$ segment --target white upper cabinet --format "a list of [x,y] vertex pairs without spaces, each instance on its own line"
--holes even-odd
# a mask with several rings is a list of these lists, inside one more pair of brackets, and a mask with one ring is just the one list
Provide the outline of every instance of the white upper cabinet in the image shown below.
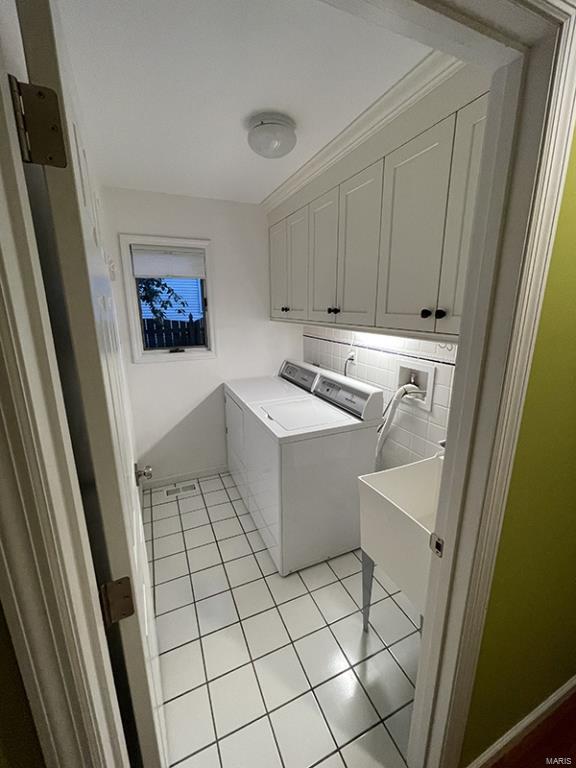
[[308,207],[306,206],[270,228],[269,234],[270,242],[270,272],[271,316],[289,319],[306,319],[308,311]]
[[426,331],[434,331],[443,248],[455,119],[452,115],[405,144],[385,158],[377,314],[376,325],[387,328]]
[[375,320],[381,209],[382,209],[382,183],[383,161],[379,161],[340,185],[338,248],[337,290],[336,322],[344,324],[374,326]]
[[337,287],[337,273],[339,188],[336,187],[313,202],[309,206],[309,309],[308,316],[310,320],[329,322],[334,322],[336,315],[332,311],[336,307]]
[[284,317],[288,294],[287,231],[287,223],[285,218],[270,228],[269,235],[270,275],[271,317]]
[[459,333],[479,176],[488,100],[487,93],[390,151],[387,155],[270,227],[271,316],[289,320],[304,320],[348,326],[455,335]]
[[285,315],[290,319],[306,319],[308,314],[308,252],[309,246],[308,205],[288,217],[286,221],[287,233],[287,261],[288,279],[286,309]]
[[472,229],[480,167],[488,102],[488,95],[484,95],[459,111],[457,116],[444,247],[438,299],[438,309],[447,315],[437,318],[435,330],[442,333],[458,334],[463,307],[465,282],[467,271]]

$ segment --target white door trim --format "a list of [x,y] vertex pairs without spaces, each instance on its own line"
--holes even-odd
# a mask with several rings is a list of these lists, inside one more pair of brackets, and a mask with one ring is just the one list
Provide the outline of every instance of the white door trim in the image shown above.
[[14,162],[18,145],[13,114],[4,112],[3,104],[11,104],[7,78],[2,77],[3,102],[0,106],[0,134],[11,138],[0,145],[0,392],[0,596],[48,768],[128,768],[129,764],[100,610],[80,493],[71,447],[31,217],[28,202],[22,162]]
[[[487,407],[489,394],[497,428],[473,442],[475,424],[471,424],[467,448],[471,455],[454,509],[462,509],[459,530],[453,533],[458,562],[444,569],[444,579],[459,589],[449,589],[443,624],[437,629],[440,642],[430,699],[431,728],[410,762],[413,768],[455,767],[465,726],[502,515],[521,416],[529,364],[531,359],[572,134],[576,55],[574,24],[576,6],[566,0],[525,0],[478,3],[473,0],[448,0],[442,5],[446,15],[431,18],[432,8],[413,0],[332,0],[332,4],[376,21],[379,13],[398,15],[396,31],[410,34],[417,20],[421,38],[426,31],[439,38],[455,17],[471,26],[470,38],[478,38],[478,29],[491,32],[492,40],[485,40],[485,52],[496,57],[505,30],[532,47],[554,21],[560,31],[554,78],[535,196],[530,215],[530,236],[525,247],[521,286],[517,293],[517,274],[504,274],[493,299],[494,311],[479,336],[491,340],[483,371],[479,367]],[[90,559],[77,515],[79,499],[72,470],[51,345],[44,350],[46,314],[39,281],[29,286],[17,275],[18,290],[28,293],[24,308],[30,328],[20,327],[16,337],[0,329],[1,374],[7,375],[11,393],[19,410],[19,420],[2,413],[12,452],[24,440],[28,464],[16,467],[19,475],[2,478],[2,493],[13,492],[18,482],[29,520],[2,522],[3,570],[5,553],[20,557],[20,563],[11,563],[10,589],[3,587],[2,597],[43,746],[53,765],[125,765],[111,680],[98,651],[102,638],[89,571]],[[501,329],[495,324],[507,300],[516,306],[513,326],[499,345],[493,343]],[[507,216],[507,231],[526,224],[526,212],[520,208]],[[455,464],[453,449],[457,424],[451,428],[446,461]],[[491,299],[491,282],[481,286],[476,301]],[[107,764],[102,758],[108,739],[117,751]],[[479,381],[468,381],[476,404],[480,406]],[[504,361],[496,359],[505,346],[510,374],[504,378]],[[463,331],[463,346],[472,341],[472,320]],[[540,96],[545,85],[528,77],[527,83]],[[500,62],[503,66],[513,60],[514,44]],[[21,347],[25,341],[33,345],[34,355],[26,356]],[[6,204],[0,214],[14,226],[13,217]],[[526,128],[534,116],[523,114],[519,128]],[[51,418],[51,430],[42,429],[42,416]],[[462,380],[459,405],[468,404]],[[457,568],[466,555],[468,576]],[[28,572],[30,563],[36,564],[35,583]],[[500,379],[504,389],[487,391]],[[547,75],[549,61],[539,75]],[[25,562],[25,546],[32,559]],[[70,757],[83,750],[79,760]],[[38,635],[43,643],[31,642]],[[50,441],[59,441],[56,451]],[[2,271],[3,290],[7,278]],[[448,53],[459,55],[453,46]]]

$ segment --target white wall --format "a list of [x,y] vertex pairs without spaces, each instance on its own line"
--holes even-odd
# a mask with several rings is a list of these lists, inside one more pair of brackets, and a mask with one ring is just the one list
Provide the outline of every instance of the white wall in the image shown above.
[[[226,379],[275,373],[284,357],[302,357],[302,326],[274,323],[268,319],[269,308],[267,226],[265,215],[258,206],[173,195],[107,188],[102,193],[106,248],[118,266],[115,287],[129,390],[131,395],[136,445],[139,461],[153,465],[155,479],[208,471],[226,466],[225,424],[222,385]],[[212,314],[217,348],[217,358],[182,362],[133,364],[131,360],[118,239],[120,233],[211,239]]]
[[344,363],[349,352],[354,351],[356,360],[348,365],[347,372],[350,376],[383,389],[385,405],[398,388],[398,370],[400,363],[410,366],[410,361],[421,361],[434,366],[435,375],[430,412],[407,400],[401,404],[396,414],[393,425],[383,449],[383,464],[385,468],[399,466],[433,456],[439,451],[438,441],[446,438],[454,370],[458,344],[419,340],[372,333],[354,333],[338,329],[311,327],[304,327],[304,360],[341,373],[344,373]]

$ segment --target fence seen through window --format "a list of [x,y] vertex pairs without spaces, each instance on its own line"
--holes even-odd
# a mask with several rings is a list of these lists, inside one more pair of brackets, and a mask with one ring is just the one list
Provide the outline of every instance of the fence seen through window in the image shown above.
[[166,251],[139,246],[132,246],[132,260],[138,303],[144,351],[182,351],[189,348],[208,347],[206,285],[204,252],[200,249],[173,249]]

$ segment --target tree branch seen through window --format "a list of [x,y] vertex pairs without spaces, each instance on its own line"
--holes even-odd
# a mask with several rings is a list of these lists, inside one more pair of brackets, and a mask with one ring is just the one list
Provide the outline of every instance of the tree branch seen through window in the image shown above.
[[155,320],[162,321],[166,319],[166,313],[170,310],[174,310],[177,314],[185,316],[188,314],[186,310],[188,306],[187,302],[169,285],[162,278],[140,278],[136,280],[137,285],[138,297],[140,304],[148,307]]

